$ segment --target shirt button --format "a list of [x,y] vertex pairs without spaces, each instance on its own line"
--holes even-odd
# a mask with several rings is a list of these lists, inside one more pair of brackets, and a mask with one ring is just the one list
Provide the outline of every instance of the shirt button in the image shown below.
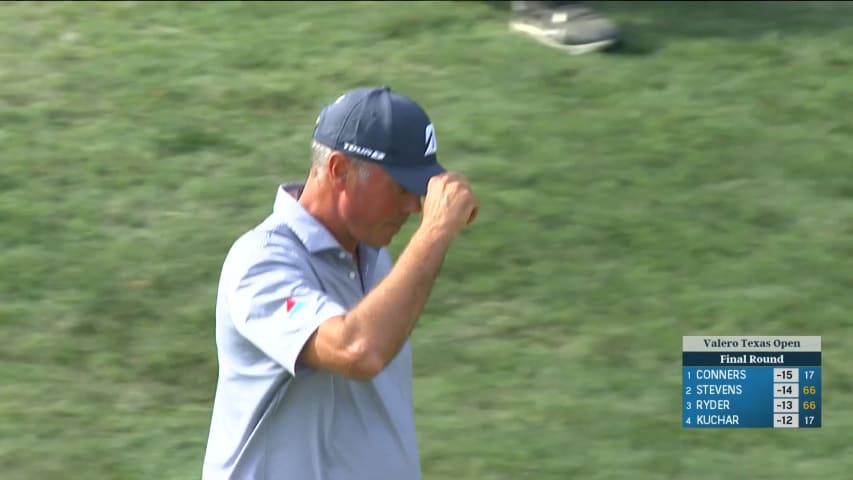
[[344,252],[342,250],[339,254],[339,258],[341,259],[345,259],[347,256],[348,255]]
[[354,271],[350,271],[352,272],[349,272],[349,277],[352,281],[353,280],[356,278],[356,273]]

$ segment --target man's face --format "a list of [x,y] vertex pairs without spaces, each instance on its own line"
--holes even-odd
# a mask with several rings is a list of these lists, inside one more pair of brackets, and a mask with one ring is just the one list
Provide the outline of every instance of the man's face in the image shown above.
[[378,166],[367,162],[370,172],[366,178],[358,173],[357,169],[351,168],[352,174],[348,175],[340,206],[343,219],[352,235],[358,241],[374,247],[387,246],[399,231],[410,214],[421,212],[421,198],[406,191]]

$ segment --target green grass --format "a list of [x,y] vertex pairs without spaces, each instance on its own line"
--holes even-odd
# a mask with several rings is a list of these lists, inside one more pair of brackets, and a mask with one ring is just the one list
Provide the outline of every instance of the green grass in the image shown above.
[[[600,7],[625,28],[630,44],[619,54],[570,57],[508,32],[506,7],[475,3],[349,4],[3,3],[0,38],[0,272],[0,476],[5,480],[199,478],[217,372],[212,313],[219,267],[230,242],[268,214],[278,182],[305,177],[313,121],[320,107],[350,87],[386,83],[424,103],[436,124],[441,160],[468,175],[484,203],[480,218],[455,244],[414,337],[416,417],[426,479],[848,479],[853,468],[852,296],[853,280],[853,94],[850,79],[853,6],[841,2],[704,4],[613,2]],[[823,429],[811,431],[731,430],[698,431],[681,429],[681,335],[823,335]],[[391,247],[398,253],[415,221]]]

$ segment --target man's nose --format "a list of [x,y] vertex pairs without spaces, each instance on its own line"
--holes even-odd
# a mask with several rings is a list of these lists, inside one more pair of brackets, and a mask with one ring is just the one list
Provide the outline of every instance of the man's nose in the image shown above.
[[422,206],[421,197],[417,195],[407,192],[405,197],[404,204],[404,211],[408,214],[421,212]]

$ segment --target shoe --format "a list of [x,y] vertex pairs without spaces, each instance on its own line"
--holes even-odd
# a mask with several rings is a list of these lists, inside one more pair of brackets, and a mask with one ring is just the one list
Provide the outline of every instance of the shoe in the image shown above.
[[510,29],[530,36],[543,44],[564,50],[571,54],[580,54],[605,50],[621,43],[621,33],[614,23],[588,7],[575,3],[568,3],[556,7],[520,8],[515,10],[513,18],[510,22]]

